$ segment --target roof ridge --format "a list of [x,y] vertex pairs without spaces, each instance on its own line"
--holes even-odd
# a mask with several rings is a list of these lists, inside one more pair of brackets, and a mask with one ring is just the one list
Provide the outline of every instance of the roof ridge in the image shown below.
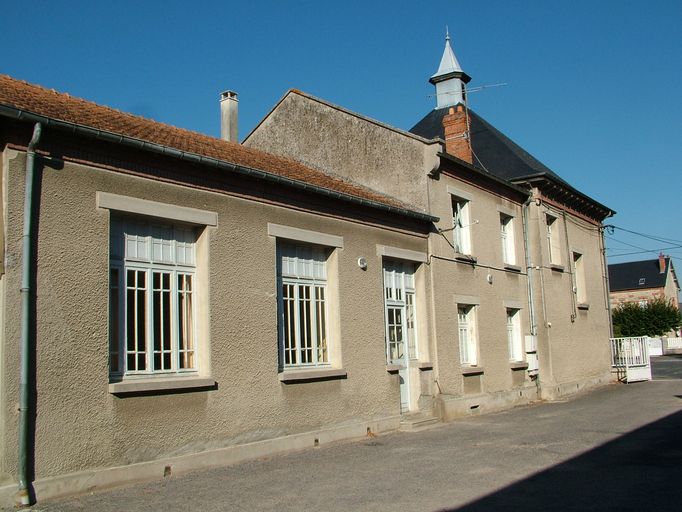
[[127,112],[51,89],[0,73],[0,105],[61,123],[89,128],[101,132],[158,145],[182,152],[201,156],[260,171],[270,175],[283,177],[292,181],[322,189],[345,196],[374,203],[378,207],[390,207],[421,215],[426,215],[422,210],[388,195],[342,179],[321,169],[315,169],[291,158],[277,155],[205,134]]
[[95,101],[72,95],[67,92],[58,91],[53,88],[48,88],[39,84],[32,83],[25,80],[17,79],[5,74],[0,74],[0,79],[4,78],[14,82],[18,82],[30,87],[54,94],[58,96],[65,97],[71,100],[83,103],[102,109],[106,109],[132,119],[137,119],[152,123],[184,132],[191,135],[214,140],[218,140],[230,144],[240,145],[238,143],[218,138],[198,131],[176,126],[170,123],[162,121],[125,111],[108,105],[95,102]]

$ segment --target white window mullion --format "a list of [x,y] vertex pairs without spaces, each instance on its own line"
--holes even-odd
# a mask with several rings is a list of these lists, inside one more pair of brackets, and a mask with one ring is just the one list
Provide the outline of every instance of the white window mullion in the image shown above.
[[147,302],[145,315],[144,316],[146,325],[145,328],[147,334],[146,353],[146,373],[153,373],[154,369],[153,363],[154,347],[154,340],[153,317],[154,313],[153,304],[153,294],[154,296],[152,277],[154,272],[150,269],[146,273],[147,288],[146,301]]

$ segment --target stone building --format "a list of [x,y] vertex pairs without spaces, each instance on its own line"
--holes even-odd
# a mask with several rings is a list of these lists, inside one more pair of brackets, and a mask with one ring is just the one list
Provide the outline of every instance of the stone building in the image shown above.
[[[297,90],[290,90],[245,139],[243,144],[293,158],[422,207],[440,220],[428,237],[427,263],[431,293],[429,346],[422,346],[434,367],[420,373],[419,389],[412,389],[410,410],[433,410],[443,418],[510,405],[539,396],[549,398],[565,395],[610,380],[609,349],[610,319],[601,221],[615,212],[577,190],[466,106],[466,85],[470,80],[455,57],[448,35],[438,71],[429,79],[436,89],[437,106],[408,132],[392,127]],[[423,361],[401,361],[404,374],[412,375]]]
[[645,306],[650,300],[662,298],[671,301],[674,306],[680,307],[679,299],[680,285],[670,256],[665,256],[661,254],[657,259],[610,264],[608,268],[609,273],[610,295],[612,307],[616,307],[624,303],[637,303]]
[[466,107],[466,76],[447,41],[440,70],[431,79],[437,89],[439,106],[408,133],[297,91],[290,91],[241,145],[236,143],[236,95],[229,91],[222,95],[223,140],[158,123],[0,75],[0,236],[0,500],[22,502],[154,478],[290,450],[498,409],[542,397],[563,396],[610,380],[608,353],[609,319],[600,222],[613,212],[567,184]]

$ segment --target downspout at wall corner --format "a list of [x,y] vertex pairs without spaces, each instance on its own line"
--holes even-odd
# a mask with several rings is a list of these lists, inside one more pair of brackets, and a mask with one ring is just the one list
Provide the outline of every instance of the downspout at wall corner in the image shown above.
[[531,327],[530,331],[530,335],[537,336],[537,326],[534,301],[533,278],[533,267],[530,252],[529,230],[528,221],[528,208],[534,200],[532,192],[522,206],[523,235],[526,269],[529,306],[529,314]]
[[29,422],[30,402],[30,326],[31,322],[30,313],[30,307],[33,258],[32,249],[33,205],[35,155],[35,149],[40,140],[42,131],[42,126],[39,121],[34,127],[33,135],[27,149],[25,183],[24,216],[22,243],[23,247],[22,260],[21,291],[21,323],[20,356],[19,420],[18,443],[18,490],[14,500],[18,506],[23,507],[31,505],[33,500],[29,479],[29,448],[30,426]]
[[[611,302],[610,299],[610,285],[608,271],[607,253],[604,238],[604,231],[603,220],[599,231],[600,249],[602,256],[602,261],[603,273],[605,289],[604,288],[606,307],[608,315],[609,333],[610,338],[614,337]],[[610,211],[605,219],[614,215]]]

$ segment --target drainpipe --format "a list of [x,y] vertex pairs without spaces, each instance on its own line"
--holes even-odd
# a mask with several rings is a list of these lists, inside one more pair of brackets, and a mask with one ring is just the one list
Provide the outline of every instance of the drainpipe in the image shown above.
[[577,287],[577,279],[575,273],[575,266],[569,238],[569,234],[567,224],[567,215],[565,211],[562,211],[564,229],[567,252],[567,263],[570,269],[569,273],[571,277],[571,289],[572,313],[569,320],[573,323],[576,321],[578,311],[577,310],[577,299],[576,295]]
[[[605,287],[605,299],[609,320],[609,329],[610,337],[613,338],[614,336],[612,316],[612,311],[610,299],[610,287],[608,271],[607,254],[604,238],[604,231],[605,227],[601,224],[599,232],[600,250],[602,254],[602,268]],[[610,217],[614,214],[610,212],[606,218]]]
[[531,324],[530,335],[537,336],[537,329],[534,300],[533,277],[533,269],[530,252],[528,218],[529,214],[528,209],[529,206],[534,200],[532,192],[522,206],[523,230],[527,283],[529,303],[530,326]]
[[32,216],[33,206],[34,173],[35,159],[35,148],[40,140],[42,127],[40,123],[36,123],[34,129],[32,138],[27,149],[25,185],[23,243],[21,294],[22,306],[21,313],[20,368],[19,411],[18,470],[19,487],[16,497],[17,504],[21,506],[27,506],[31,504],[28,455],[29,445],[29,430],[30,388],[29,384],[30,372],[30,345],[29,340],[30,332],[30,292],[32,257],[32,240],[31,235],[33,220]]

